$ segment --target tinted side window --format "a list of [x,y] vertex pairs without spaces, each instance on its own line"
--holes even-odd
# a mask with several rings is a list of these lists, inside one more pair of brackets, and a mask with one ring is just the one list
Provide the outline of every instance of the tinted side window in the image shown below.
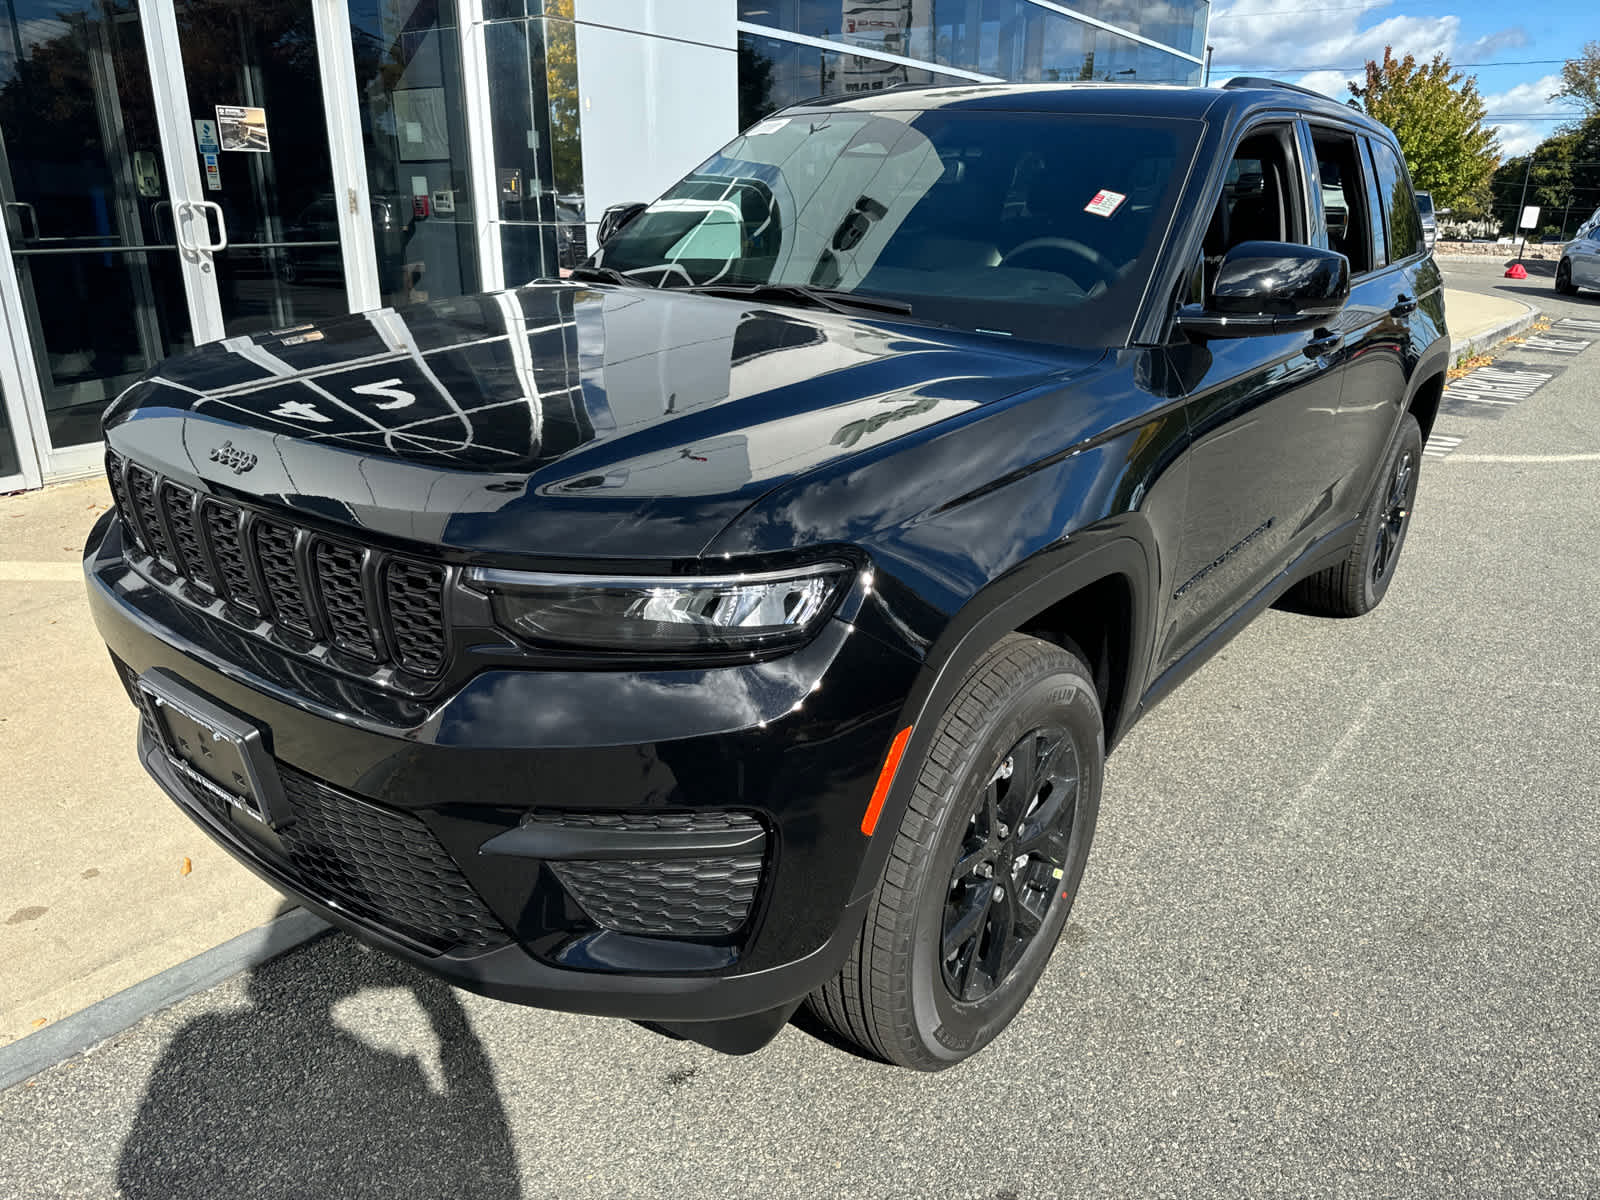
[[1210,286],[1226,252],[1245,241],[1308,242],[1303,214],[1301,177],[1290,126],[1272,126],[1251,131],[1241,142],[1230,161],[1221,194],[1209,220],[1204,246],[1206,287]]
[[1375,159],[1381,202],[1384,209],[1388,236],[1390,261],[1398,261],[1422,252],[1425,243],[1416,200],[1409,177],[1397,154],[1387,143],[1374,140],[1370,144]]
[[1324,128],[1312,128],[1312,137],[1318,163],[1318,175],[1329,246],[1349,259],[1352,276],[1372,270],[1374,266],[1371,214],[1355,136]]

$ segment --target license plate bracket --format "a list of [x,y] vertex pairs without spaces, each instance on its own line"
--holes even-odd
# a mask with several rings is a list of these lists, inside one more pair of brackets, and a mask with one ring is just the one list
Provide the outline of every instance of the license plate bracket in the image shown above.
[[259,726],[200,693],[169,672],[158,668],[141,674],[136,683],[145,710],[171,765],[192,783],[249,818],[273,828],[284,811],[281,783]]

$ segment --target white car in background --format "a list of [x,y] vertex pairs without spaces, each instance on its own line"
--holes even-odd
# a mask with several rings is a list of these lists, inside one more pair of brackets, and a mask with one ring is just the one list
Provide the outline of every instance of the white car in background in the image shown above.
[[1417,191],[1415,194],[1423,230],[1425,244],[1428,250],[1432,251],[1435,244],[1437,233],[1436,215],[1431,193],[1427,191]]
[[1581,287],[1600,290],[1600,208],[1580,227],[1574,238],[1563,247],[1555,278],[1556,291],[1565,295],[1575,295]]

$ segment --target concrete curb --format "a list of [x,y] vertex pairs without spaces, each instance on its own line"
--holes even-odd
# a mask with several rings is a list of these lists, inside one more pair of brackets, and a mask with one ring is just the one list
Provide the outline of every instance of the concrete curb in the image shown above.
[[239,972],[261,964],[332,931],[333,927],[304,909],[295,909],[260,927],[248,931],[0,1049],[0,1092],[9,1088],[128,1029],[143,1018],[168,1007]]
[[1532,306],[1524,305],[1525,312],[1498,322],[1485,329],[1466,336],[1451,336],[1450,361],[1453,367],[1464,359],[1487,351],[1506,339],[1528,329],[1542,314]]

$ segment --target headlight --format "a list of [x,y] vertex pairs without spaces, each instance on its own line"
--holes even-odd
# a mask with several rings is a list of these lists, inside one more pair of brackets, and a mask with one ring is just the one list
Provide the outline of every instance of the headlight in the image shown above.
[[563,575],[475,568],[467,573],[467,585],[490,594],[497,623],[526,640],[606,650],[631,650],[641,652],[763,650],[807,640],[829,613],[852,569],[844,563],[829,562],[781,572],[699,577],[620,577]]

